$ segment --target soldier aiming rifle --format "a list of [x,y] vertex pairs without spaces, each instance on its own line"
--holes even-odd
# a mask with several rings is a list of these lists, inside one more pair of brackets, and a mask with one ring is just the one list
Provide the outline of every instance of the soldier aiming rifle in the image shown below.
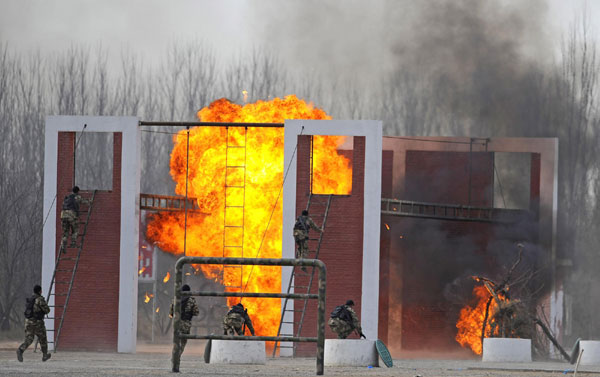
[[367,337],[362,333],[362,329],[358,317],[353,309],[354,304],[353,300],[348,300],[345,305],[337,306],[331,313],[328,323],[331,329],[338,337],[338,339],[346,339],[354,330],[362,339]]

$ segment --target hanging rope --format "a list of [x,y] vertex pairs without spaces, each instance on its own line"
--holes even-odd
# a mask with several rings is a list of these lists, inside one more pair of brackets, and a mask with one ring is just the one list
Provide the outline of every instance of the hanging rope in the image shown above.
[[497,178],[500,191],[503,203],[503,207],[506,208],[506,205],[505,200],[501,183],[499,175],[494,161],[493,167]]

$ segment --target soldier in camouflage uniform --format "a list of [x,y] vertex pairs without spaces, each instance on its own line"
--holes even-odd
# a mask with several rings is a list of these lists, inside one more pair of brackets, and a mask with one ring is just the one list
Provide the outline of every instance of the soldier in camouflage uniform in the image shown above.
[[247,326],[253,337],[255,335],[255,331],[253,327],[252,322],[246,310],[241,303],[239,303],[233,306],[232,306],[230,311],[224,316],[223,323],[224,335],[244,335],[244,326]]
[[41,293],[42,289],[40,285],[35,285],[33,289],[34,293],[32,297],[27,299],[25,314],[25,340],[19,347],[16,352],[19,363],[23,361],[23,353],[33,341],[35,336],[37,336],[43,354],[42,361],[50,359],[51,355],[48,351],[47,336],[43,317],[51,311]]
[[62,229],[63,233],[62,234],[61,248],[66,254],[67,239],[71,233],[71,242],[70,247],[76,247],[76,241],[78,236],[79,226],[79,206],[82,204],[90,204],[90,201],[81,197],[78,193],[80,190],[78,186],[73,186],[72,193],[66,196],[63,201],[61,215]]
[[[190,334],[191,324],[192,317],[199,315],[199,309],[194,298],[190,296],[187,296],[181,299],[181,319],[179,322],[179,328],[178,330],[180,334]],[[174,343],[172,354],[172,371],[176,373],[179,372],[180,359],[187,343],[187,339],[179,338],[179,343]],[[181,291],[190,291],[190,286],[186,284],[182,286]],[[172,319],[174,311],[174,302],[170,308],[170,313],[169,315]]]
[[332,313],[328,323],[332,331],[338,335],[338,339],[346,339],[354,330],[359,334],[361,338],[366,338],[362,331],[359,319],[352,307],[354,306],[353,300],[348,300],[345,305],[336,307]]
[[[308,255],[308,249],[309,233],[310,227],[323,234],[323,229],[319,228],[309,216],[308,210],[303,210],[302,215],[297,218],[294,228],[293,234],[297,247],[296,258],[306,258]],[[306,271],[305,267],[302,267],[302,270]]]

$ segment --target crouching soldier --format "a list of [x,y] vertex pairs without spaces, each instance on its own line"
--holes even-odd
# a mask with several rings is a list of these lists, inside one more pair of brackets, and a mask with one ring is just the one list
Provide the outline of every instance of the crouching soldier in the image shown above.
[[34,294],[26,300],[25,318],[25,340],[19,347],[16,352],[19,363],[23,361],[23,353],[33,341],[35,336],[37,336],[43,354],[42,361],[47,361],[52,356],[48,352],[48,348],[46,330],[44,322],[45,315],[49,313],[50,309],[47,304],[44,298],[41,294],[42,290],[41,286],[35,285],[33,289]]
[[354,330],[362,338],[366,338],[362,331],[359,319],[353,309],[354,303],[352,300],[348,300],[345,305],[337,306],[331,313],[328,323],[332,331],[336,333],[339,339],[346,339]]
[[245,327],[247,326],[253,337],[255,335],[255,331],[253,327],[252,322],[246,310],[241,303],[235,304],[237,305],[232,306],[230,311],[224,316],[223,323],[224,335],[244,335],[245,331]]
[[[197,316],[199,313],[199,309],[193,297],[189,296],[184,296],[181,301],[181,316],[180,320],[174,323],[174,331],[178,331],[181,334],[190,334],[191,324],[193,316]],[[174,342],[172,354],[172,372],[179,373],[180,359],[188,340],[184,338],[178,338],[178,342]],[[190,291],[190,286],[186,284],[182,286],[181,291]],[[172,319],[174,312],[174,302],[170,308],[170,313],[169,315]]]

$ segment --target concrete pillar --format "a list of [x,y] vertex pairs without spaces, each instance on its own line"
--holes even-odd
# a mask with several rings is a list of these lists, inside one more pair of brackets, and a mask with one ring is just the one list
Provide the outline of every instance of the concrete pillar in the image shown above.
[[482,362],[531,362],[531,339],[507,338],[484,338],[483,347],[483,353]]
[[379,357],[375,345],[375,341],[371,340],[343,339],[326,339],[324,350],[324,366],[379,366]]
[[589,340],[587,341],[580,341],[580,350],[584,350],[584,351],[581,357],[580,364],[583,365],[600,365],[600,341],[593,341]]
[[266,355],[265,342],[263,341],[226,340],[212,340],[210,359],[210,363],[225,364],[266,364]]

